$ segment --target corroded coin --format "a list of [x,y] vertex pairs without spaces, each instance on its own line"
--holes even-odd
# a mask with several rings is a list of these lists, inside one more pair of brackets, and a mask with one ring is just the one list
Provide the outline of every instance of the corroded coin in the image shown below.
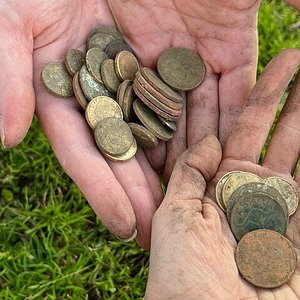
[[265,178],[263,181],[268,184],[269,184],[277,189],[282,195],[286,202],[288,207],[288,211],[290,216],[296,211],[299,203],[299,196],[297,190],[286,180],[280,177],[276,176],[272,176],[272,177]]
[[129,150],[132,145],[133,141],[133,135],[131,130],[127,123],[121,119],[110,117],[99,121],[95,128],[94,133],[95,140],[97,145],[101,151],[105,153],[113,156],[117,156],[121,155],[125,153]]
[[63,63],[52,63],[45,65],[42,71],[41,78],[43,83],[49,92],[54,95],[59,97],[63,97],[65,98],[73,96],[74,92],[73,94],[72,78],[68,71]]
[[130,80],[126,80],[122,82],[119,86],[117,92],[116,99],[120,106],[122,107],[124,97],[126,89],[127,89],[130,84],[131,86],[133,82]]
[[79,72],[78,72],[74,75],[73,80],[73,90],[77,101],[82,108],[85,109],[88,103],[88,101],[82,91],[81,86],[80,88],[79,77]]
[[133,53],[129,52],[130,51],[123,50],[116,55],[115,60],[115,68],[117,76],[123,81],[127,79],[132,80],[134,80],[136,72],[139,70],[139,65],[137,60]]
[[102,25],[95,28],[91,31],[89,35],[88,40],[91,39],[92,36],[98,33],[104,33],[110,35],[114,38],[114,41],[123,41],[123,39],[122,35],[118,30],[117,28],[112,26],[106,25]]
[[159,116],[158,117],[159,119],[162,123],[163,124],[173,131],[176,131],[177,130],[176,123],[171,121],[166,120],[163,118]]
[[91,75],[93,75],[95,79],[101,83],[103,83],[100,71],[100,69],[102,62],[108,58],[104,51],[98,48],[92,48],[90,49],[89,49],[86,55],[86,66]]
[[129,85],[125,91],[123,99],[121,109],[122,107],[124,119],[126,122],[130,122],[132,118],[133,109],[132,107],[134,99],[134,93],[132,85]]
[[68,50],[65,56],[65,65],[67,69],[71,76],[74,76],[81,68],[85,63],[85,56],[83,52],[77,49],[72,49]]
[[247,233],[240,241],[235,252],[235,258],[239,271],[244,279],[257,287],[268,288],[275,288],[280,286],[285,283],[291,278],[297,267],[297,255],[294,248],[288,239],[287,239],[278,233],[270,230],[262,229]]
[[123,41],[116,41],[108,45],[105,51],[106,55],[107,53],[108,58],[115,59],[116,55],[120,52],[124,50],[126,50],[132,53],[133,53],[133,51],[130,46]]
[[199,56],[189,49],[183,48],[169,48],[164,51],[159,57],[157,64],[157,68],[160,76],[168,85],[177,90],[181,90],[185,91],[190,90],[195,88],[202,82],[205,77],[205,68],[204,64],[202,60]]
[[162,124],[154,112],[149,108],[141,101],[138,99],[136,99],[133,104],[133,108],[135,113],[144,126],[158,138],[164,141],[167,141],[171,139],[173,135],[173,132]]
[[148,129],[141,125],[133,123],[128,123],[131,129],[133,134],[137,141],[138,145],[142,147],[143,148],[152,149],[158,146],[158,140],[155,135],[152,134]]
[[88,49],[90,49],[96,47],[104,51],[106,51],[105,50],[109,44],[115,41],[113,36],[109,34],[101,32],[102,33],[97,33],[92,35],[90,39],[88,41]]
[[95,128],[97,124],[97,123],[106,118],[112,117],[118,119],[123,119],[123,114],[121,109],[117,102],[111,98],[103,96],[93,98],[88,104],[86,108],[85,113],[86,119],[91,128]]
[[262,180],[260,177],[252,173],[246,172],[235,172],[230,175],[225,183],[224,183],[222,191],[222,200],[225,207],[227,207],[228,202],[231,195],[238,187],[246,183],[251,182],[261,182]]
[[119,86],[121,82],[117,75],[116,74],[114,60],[112,59],[107,59],[103,61],[101,65],[101,76],[104,83],[107,89],[112,93],[116,93]]
[[88,71],[86,67],[86,65],[84,65],[81,69],[79,73],[79,80],[81,88],[84,94],[88,100],[89,101],[96,97],[101,96],[105,96],[109,97],[113,96],[111,94],[102,83],[98,82]]
[[151,69],[146,67],[142,67],[140,71],[143,78],[159,92],[166,97],[175,102],[181,103],[183,101],[183,97],[181,93],[176,91],[175,91],[162,81],[159,77],[158,73]]

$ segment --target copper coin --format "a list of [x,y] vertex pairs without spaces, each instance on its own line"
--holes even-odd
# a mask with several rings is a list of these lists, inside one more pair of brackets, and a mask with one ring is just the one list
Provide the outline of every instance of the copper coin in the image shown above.
[[175,102],[181,103],[183,101],[183,97],[181,93],[176,91],[171,88],[160,79],[158,73],[151,69],[146,67],[142,68],[141,69],[141,74],[146,81],[155,88],[155,89],[166,97]]
[[134,99],[133,107],[134,111],[138,118],[146,128],[158,138],[164,141],[166,141],[170,140],[173,136],[173,131],[172,131],[164,126],[160,121],[155,113],[140,100],[136,99],[135,101]]
[[169,48],[164,51],[159,57],[157,64],[158,72],[160,76],[168,85],[177,90],[187,91],[196,88],[202,82],[205,77],[205,67],[203,62],[199,55],[198,55],[189,49],[183,48]]
[[91,75],[93,75],[95,79],[101,83],[103,83],[102,77],[101,76],[100,69],[102,62],[108,58],[104,51],[98,48],[92,48],[90,49],[89,49],[86,55],[86,66]]
[[79,72],[78,72],[74,75],[73,80],[73,88],[76,99],[79,105],[84,109],[85,109],[88,103],[88,101],[82,91],[81,86],[80,88],[79,77]]
[[85,63],[85,56],[83,52],[77,49],[72,49],[68,50],[65,56],[65,65],[67,69],[71,76],[74,76],[81,68]]
[[172,121],[176,121],[178,120],[180,116],[174,116],[170,115],[156,106],[150,101],[144,95],[140,90],[138,85],[135,81],[133,84],[133,88],[135,93],[142,102],[146,105],[153,111],[158,115],[162,117],[167,120]]
[[110,59],[107,59],[103,61],[101,65],[101,76],[104,83],[106,87],[111,93],[115,94],[121,82],[116,74],[114,60]]
[[163,124],[173,131],[175,132],[177,130],[176,123],[171,121],[166,120],[163,118],[159,116],[158,117],[159,119],[162,123]]
[[137,60],[133,53],[129,52],[130,51],[123,50],[116,55],[115,60],[115,67],[116,73],[119,78],[119,79],[123,81],[127,79],[132,80],[134,80],[136,72],[139,70],[139,65]]
[[86,67],[86,65],[84,65],[81,69],[79,73],[79,80],[81,88],[88,101],[89,101],[96,97],[100,96],[104,96],[111,97],[112,95],[103,84],[97,81],[88,71]]
[[41,78],[44,85],[50,93],[54,95],[54,96],[66,98],[73,96],[73,91],[72,78],[68,71],[63,63],[52,63],[45,65],[42,71]]
[[133,53],[133,51],[130,46],[123,41],[116,41],[110,44],[109,44],[105,51],[106,55],[107,53],[108,58],[115,59],[116,55],[120,52],[124,50],[126,50],[132,53]]
[[237,246],[235,253],[235,258],[239,271],[243,278],[255,286],[263,288],[275,288],[280,286],[289,281],[297,267],[297,256],[294,248],[287,238],[273,231],[265,229],[261,229],[247,233],[243,238],[242,238]]
[[91,39],[92,36],[98,33],[104,33],[112,36],[115,42],[116,41],[123,41],[123,39],[122,35],[118,30],[117,28],[112,26],[106,25],[102,25],[95,28],[91,31],[89,35],[88,40]]
[[120,106],[122,107],[123,103],[123,101],[125,93],[126,90],[129,85],[132,85],[133,82],[130,80],[126,80],[122,82],[119,86],[117,92],[116,99]]
[[152,149],[158,146],[158,140],[155,135],[154,135],[145,127],[141,125],[133,123],[128,123],[137,142],[140,147],[148,149]]
[[176,102],[171,100],[155,89],[152,85],[147,82],[140,72],[137,72],[135,80],[136,82],[137,80],[142,87],[144,91],[145,89],[149,95],[150,95],[154,102],[152,103],[157,106],[162,105],[162,107],[166,106],[167,107],[176,110],[181,110],[183,107],[183,102]]
[[132,118],[133,113],[133,109],[132,107],[134,99],[135,94],[134,93],[132,85],[129,85],[125,91],[123,99],[121,109],[122,107],[124,119],[126,122],[130,122]]
[[95,47],[105,51],[105,50],[109,44],[115,41],[113,36],[109,34],[100,32],[102,33],[97,33],[91,36],[91,37],[88,41],[88,49],[94,48]]

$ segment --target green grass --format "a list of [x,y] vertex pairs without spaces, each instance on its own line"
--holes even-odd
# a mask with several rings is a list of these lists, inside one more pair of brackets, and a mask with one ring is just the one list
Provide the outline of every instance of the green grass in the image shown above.
[[[100,223],[73,182],[66,176],[56,159],[36,120],[34,120],[31,130],[21,145],[10,151],[0,150],[0,299],[136,299],[140,299],[144,293],[148,271],[148,254],[133,243],[129,244],[123,243],[113,238]],[[289,26],[297,21],[297,13],[279,1],[269,1],[262,4],[259,16],[260,44],[259,73],[270,59],[284,48],[291,47],[300,47],[300,29],[293,32],[288,31]]]

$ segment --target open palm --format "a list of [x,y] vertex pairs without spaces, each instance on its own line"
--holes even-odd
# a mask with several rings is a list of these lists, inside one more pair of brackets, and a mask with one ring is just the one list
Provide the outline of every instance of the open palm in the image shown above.
[[[239,274],[234,257],[236,242],[230,230],[226,217],[213,200],[216,182],[224,173],[234,170],[253,172],[263,178],[272,175],[282,176],[291,182],[299,192],[300,180],[299,172],[293,179],[292,175],[300,153],[300,73],[298,73],[294,87],[290,93],[274,132],[262,165],[257,164],[263,146],[275,117],[277,106],[293,74],[300,62],[300,50],[288,49],[276,57],[267,67],[252,91],[230,135],[222,156],[220,144],[214,137],[209,136],[183,154],[174,170],[165,199],[154,217],[151,249],[150,270],[147,291],[145,299],[300,299],[300,265],[290,280],[279,288],[266,290],[249,285]],[[287,236],[294,246],[298,255],[300,255],[300,229],[299,225],[300,207],[289,221]],[[209,182],[207,188],[204,182]]]
[[[185,149],[209,133],[219,136],[223,144],[254,82],[257,59],[256,13],[260,2],[254,0],[232,1],[149,1],[60,0],[46,1],[34,0],[22,2],[16,0],[10,1],[1,0],[1,46],[1,103],[0,110],[1,136],[5,146],[9,148],[17,144],[22,140],[30,125],[35,110],[41,124],[59,161],[67,173],[77,184],[102,222],[118,237],[125,238],[131,236],[136,227],[138,231],[138,240],[143,247],[149,247],[151,219],[162,198],[159,179],[154,171],[163,170],[167,181],[177,158]],[[158,56],[164,49],[173,46],[182,46],[190,48],[201,55],[204,59],[208,75],[200,87],[187,94],[185,111],[178,125],[178,130],[171,143],[161,143],[156,150],[145,153],[140,149],[134,159],[122,164],[106,161],[96,148],[90,131],[74,101],[58,99],[48,94],[40,83],[40,69],[47,63],[62,60],[67,50],[71,48],[84,49],[87,36],[91,29],[101,24],[116,25],[134,50],[143,65],[154,67]]]

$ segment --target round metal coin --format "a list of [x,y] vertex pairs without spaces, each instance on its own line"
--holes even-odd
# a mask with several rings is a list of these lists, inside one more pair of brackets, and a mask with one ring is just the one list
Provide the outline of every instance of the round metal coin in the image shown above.
[[132,107],[134,99],[134,93],[132,85],[129,85],[126,90],[124,94],[124,98],[123,99],[121,109],[122,107],[124,119],[126,122],[130,122],[132,118],[133,113],[133,109]]
[[101,83],[103,83],[102,77],[101,76],[100,69],[102,62],[108,58],[104,51],[98,48],[92,48],[90,49],[89,49],[86,55],[86,64],[87,68],[91,75],[93,75],[95,79]]
[[107,59],[103,61],[101,65],[101,76],[104,83],[107,89],[112,93],[116,93],[119,86],[121,82],[116,74],[115,69],[114,59]]
[[91,39],[92,36],[98,33],[104,33],[110,35],[114,38],[115,41],[123,41],[123,39],[122,35],[118,30],[117,28],[112,26],[106,25],[102,25],[93,29],[89,35],[88,40]]
[[84,109],[85,109],[88,103],[88,101],[82,91],[81,86],[80,88],[79,77],[79,72],[78,72],[74,75],[73,80],[73,88],[75,96],[75,97],[79,105]]
[[148,129],[141,125],[133,123],[128,123],[131,129],[133,134],[137,141],[138,145],[142,147],[142,148],[151,149],[155,148],[158,144],[158,140],[155,135],[152,134]]
[[169,128],[173,131],[175,132],[177,130],[176,123],[171,121],[166,120],[163,118],[159,116],[158,117],[159,119],[162,123],[163,124]]
[[88,49],[90,49],[96,47],[104,51],[106,51],[105,50],[109,44],[115,41],[113,36],[109,34],[101,32],[100,33],[96,33],[92,35],[90,39],[88,41]]
[[124,96],[127,88],[128,88],[128,86],[132,85],[133,82],[129,80],[126,80],[122,82],[119,86],[117,92],[116,99],[120,106],[122,107],[123,103]]
[[81,68],[84,65],[85,61],[85,56],[83,52],[77,49],[71,49],[69,50],[68,50],[65,56],[65,65],[67,69],[71,76],[74,76]]
[[115,67],[116,73],[119,78],[119,79],[123,81],[127,79],[132,80],[134,80],[136,72],[139,70],[139,65],[137,60],[133,53],[129,52],[130,51],[123,50],[116,55],[115,60]]
[[133,51],[130,46],[123,41],[116,41],[110,44],[109,44],[105,51],[106,55],[107,53],[108,58],[115,59],[116,55],[120,52],[124,50],[126,50],[132,53],[133,53]]

